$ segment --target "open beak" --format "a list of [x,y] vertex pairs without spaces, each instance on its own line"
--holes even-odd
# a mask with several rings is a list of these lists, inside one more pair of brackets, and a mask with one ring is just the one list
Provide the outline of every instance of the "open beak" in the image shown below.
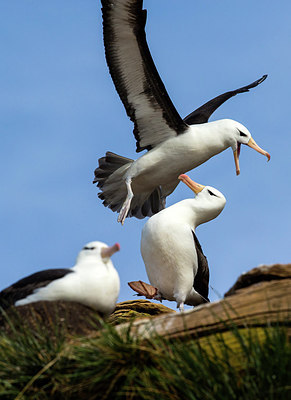
[[234,151],[234,158],[236,170],[236,175],[239,175],[240,174],[239,159],[240,149],[238,146],[238,149]]
[[269,161],[271,157],[269,153],[259,147],[256,143],[253,138],[251,138],[248,143],[247,145],[255,150],[260,153],[264,155],[268,158],[268,162]]
[[104,258],[109,258],[115,253],[120,250],[120,245],[117,243],[110,247],[105,247],[101,249],[101,257]]
[[[268,161],[269,161],[271,157],[269,153],[259,147],[256,143],[252,137],[247,144],[247,145],[255,150],[261,154],[265,155],[268,159]],[[240,173],[239,161],[240,149],[241,144],[239,142],[238,145],[237,150],[234,151],[234,158],[236,170],[236,175],[239,175]]]
[[196,194],[197,194],[202,191],[205,186],[199,184],[193,181],[185,174],[181,174],[178,178],[180,180],[184,183]]

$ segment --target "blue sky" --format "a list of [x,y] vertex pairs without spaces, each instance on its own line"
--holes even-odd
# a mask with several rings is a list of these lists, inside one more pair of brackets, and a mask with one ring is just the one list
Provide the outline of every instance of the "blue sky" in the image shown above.
[[[97,197],[97,190],[91,182],[98,159],[108,150],[133,158],[137,157],[131,123],[127,117],[111,80],[104,57],[100,2],[96,0],[13,0],[0,2],[0,125],[1,129],[0,180],[1,184],[0,213],[1,289],[21,278],[40,269],[72,266],[78,252],[87,241],[100,240],[110,244],[120,242],[121,251],[112,257],[121,279],[120,301],[136,298],[126,284],[129,280],[147,279],[139,248],[141,230],[146,220],[127,219],[123,227],[116,222],[117,214],[104,207]],[[244,146],[240,157],[241,175],[236,178],[232,152],[230,148],[188,174],[200,184],[215,186],[228,199],[225,209],[217,219],[199,227],[197,233],[211,268],[211,283],[210,298],[215,301],[218,295],[223,295],[241,273],[261,264],[283,263],[290,262],[290,100],[291,42],[291,1],[247,0],[240,2],[229,0],[212,1],[198,0],[144,0],[144,7],[148,9],[147,36],[152,55],[170,96],[179,112],[183,117],[216,95],[252,82],[265,74],[270,75],[263,84],[248,93],[239,95],[227,102],[213,115],[211,119],[230,118],[243,122],[259,145],[271,153],[271,161]],[[167,206],[192,196],[192,192],[181,184],[167,200]]]

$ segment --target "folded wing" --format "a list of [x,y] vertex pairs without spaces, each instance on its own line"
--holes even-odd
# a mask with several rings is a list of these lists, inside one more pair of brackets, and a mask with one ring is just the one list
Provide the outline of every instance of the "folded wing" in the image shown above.
[[74,271],[70,269],[49,269],[37,272],[22,279],[5,289],[0,292],[0,306],[5,309],[10,306],[15,304],[15,302],[28,296],[38,289],[48,285],[48,284],[57,279],[59,279],[70,273],[73,273]]

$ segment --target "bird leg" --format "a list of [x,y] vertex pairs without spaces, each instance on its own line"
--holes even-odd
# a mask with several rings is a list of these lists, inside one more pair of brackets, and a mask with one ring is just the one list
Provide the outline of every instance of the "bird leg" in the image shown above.
[[157,290],[157,294],[152,298],[154,299],[161,302],[162,304],[162,301],[164,298],[162,294],[158,291]]
[[131,202],[134,195],[132,190],[131,187],[131,183],[132,181],[130,177],[128,177],[125,179],[125,183],[127,188],[127,196],[123,204],[118,217],[118,222],[121,222],[122,226],[124,223],[125,219],[127,216],[130,209]]
[[180,312],[184,312],[184,302],[183,301],[177,304],[177,309],[178,307]]
[[166,207],[166,196],[162,196],[161,199],[162,209],[165,209]]

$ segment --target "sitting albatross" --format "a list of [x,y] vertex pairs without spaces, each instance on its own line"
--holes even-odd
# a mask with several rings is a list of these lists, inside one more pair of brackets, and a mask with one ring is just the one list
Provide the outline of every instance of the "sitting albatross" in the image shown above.
[[95,171],[94,181],[101,190],[98,195],[104,205],[119,213],[118,222],[124,223],[126,216],[141,218],[152,215],[164,208],[166,197],[173,192],[179,182],[178,176],[198,166],[229,147],[233,150],[237,176],[240,172],[239,165],[239,156],[241,143],[247,145],[270,159],[270,155],[256,144],[247,128],[235,121],[228,119],[208,122],[209,118],[218,107],[231,97],[255,87],[265,80],[267,75],[246,86],[220,95],[209,101],[190,114],[183,121],[168,95],[152,59],[146,40],[145,27],[147,11],[142,8],[143,0],[102,0],[104,42],[106,58],[111,76],[128,115],[134,124],[133,132],[137,143],[137,152],[149,150],[135,161],[108,151],[105,157],[99,158],[99,166]]
[[215,218],[220,214],[224,207],[226,202],[225,198],[218,190],[208,186],[199,185],[187,176],[183,174],[178,177],[197,195],[194,199],[187,199],[179,202],[161,211],[149,219],[142,230],[141,247],[141,252],[151,286],[141,281],[129,282],[129,286],[141,295],[160,300],[164,299],[177,302],[177,306],[182,312],[185,304],[195,306],[209,301],[208,296],[209,274],[208,262],[203,252],[195,233],[195,228],[199,225]]
[[111,256],[120,249],[119,243],[109,247],[104,243],[98,241],[94,241],[85,245],[78,255],[75,266],[68,269],[50,269],[39,271],[20,280],[0,292],[0,305],[4,310],[12,305],[19,306],[39,301],[55,301],[60,300],[77,302],[93,308],[105,315],[110,314],[114,309],[119,293],[120,283],[119,276],[110,259]]

